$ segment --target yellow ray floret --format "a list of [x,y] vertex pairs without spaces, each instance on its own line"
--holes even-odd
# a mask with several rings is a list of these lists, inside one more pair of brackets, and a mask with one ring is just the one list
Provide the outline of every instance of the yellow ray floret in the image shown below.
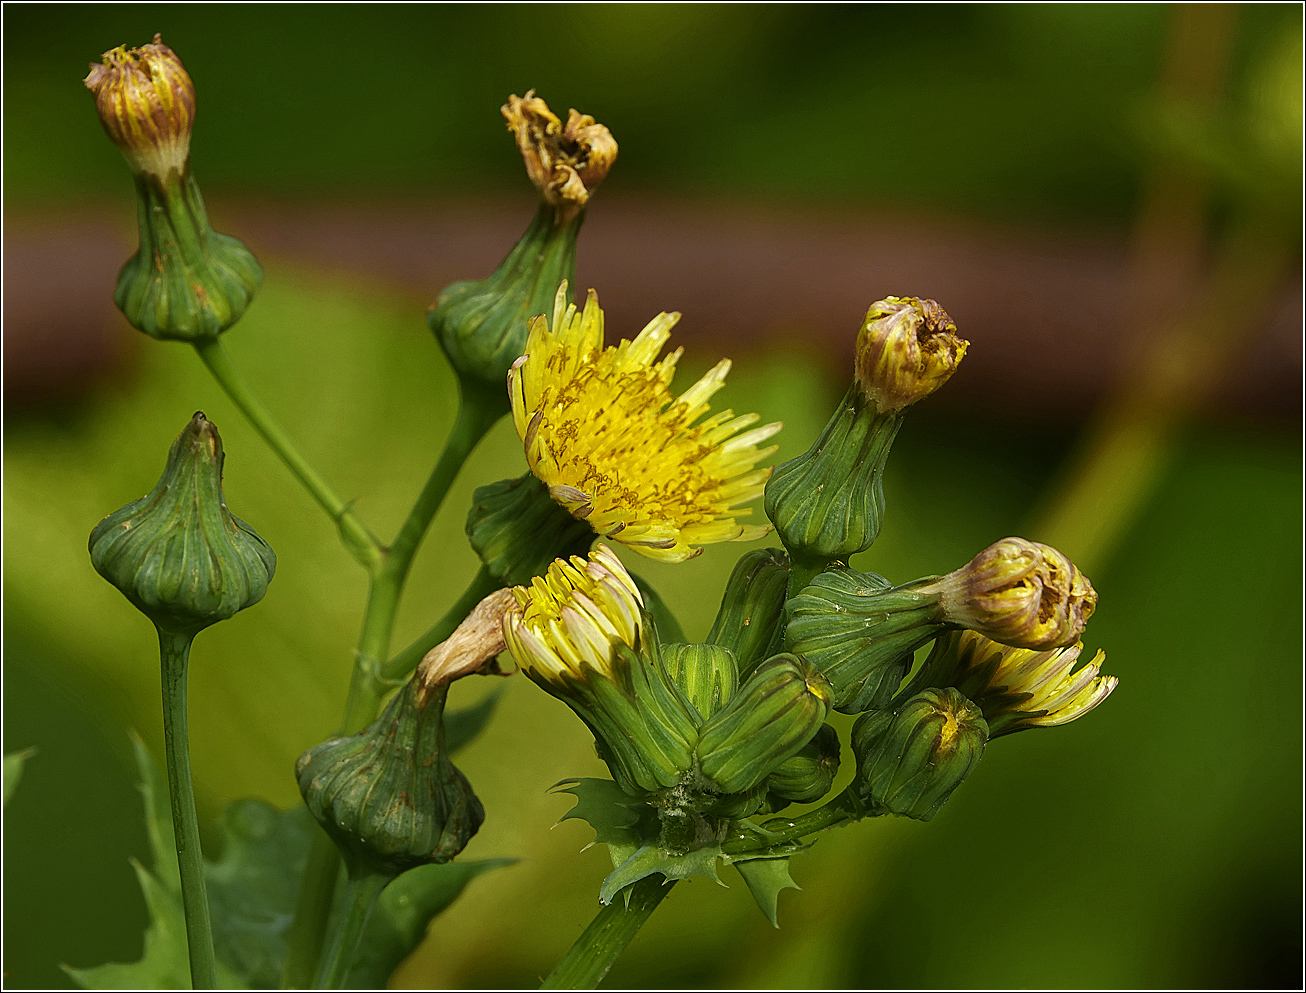
[[676,563],[698,554],[705,543],[756,540],[770,531],[769,526],[744,526],[736,519],[752,513],[738,506],[761,496],[772,469],[754,467],[775,452],[778,446],[757,447],[781,429],[779,422],[752,428],[761,417],[724,411],[700,421],[709,408],[707,401],[723,384],[731,362],[723,360],[678,398],[669,389],[681,348],[657,360],[680,314],[659,314],[632,340],[604,348],[603,312],[592,289],[582,312],[565,304],[565,281],[558,293],[552,323],[541,315],[531,320],[526,351],[508,376],[514,422],[532,472],[547,485],[553,498],[575,516],[588,522],[597,534],[619,541],[649,557]]
[[614,654],[619,644],[637,650],[643,637],[642,598],[633,580],[608,546],[599,544],[587,560],[575,555],[570,561],[556,559],[543,577],[536,577],[530,586],[515,587],[512,592],[516,602],[503,617],[504,640],[515,661],[523,669],[558,683],[565,677],[584,679],[589,669],[611,679]]

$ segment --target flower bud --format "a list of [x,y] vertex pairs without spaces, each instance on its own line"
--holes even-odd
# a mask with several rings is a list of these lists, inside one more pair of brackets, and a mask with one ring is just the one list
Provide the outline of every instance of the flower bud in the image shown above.
[[740,674],[747,674],[754,666],[765,658],[781,623],[789,577],[788,558],[782,550],[770,548],[754,550],[742,556],[736,564],[728,581],[717,616],[707,639],[708,643],[722,646],[731,650]]
[[529,471],[525,476],[476,488],[466,523],[466,532],[471,544],[491,574],[505,585],[527,585],[533,577],[543,574],[554,560],[587,553],[595,537],[593,530],[585,521],[575,518],[553,500],[547,488]]
[[423,864],[448,862],[462,850],[481,825],[485,812],[467,780],[449,759],[444,741],[443,712],[447,688],[423,696],[420,678],[410,679],[374,723],[358,735],[331,739],[303,753],[296,764],[296,776],[305,804],[341,850],[352,871],[366,870],[392,876]]
[[190,141],[196,106],[195,92],[191,79],[177,55],[155,34],[152,43],[130,50],[125,45],[104,53],[101,65],[92,63],[84,84],[95,96],[100,119],[109,136],[122,151],[134,173],[150,175],[162,184],[171,175],[181,176],[187,170]]
[[833,689],[833,708],[844,713],[858,713],[887,705],[910,667],[914,651],[935,637],[946,626],[939,615],[938,596],[922,592],[916,583],[894,588],[885,578],[839,566],[827,570],[789,601],[786,646],[789,651],[802,655],[824,675]]
[[180,60],[156,35],[153,43],[131,51],[121,47],[105,54],[102,65],[93,65],[84,85],[94,93],[104,128],[123,151],[136,177],[140,248],[119,273],[114,301],[132,326],[156,338],[195,342],[216,337],[244,315],[262,279],[262,270],[254,256],[237,239],[212,231],[200,192],[189,166],[189,142],[195,111],[195,90]]
[[963,358],[969,343],[956,335],[956,325],[934,300],[891,296],[872,305],[867,312],[856,346],[856,386],[879,413],[899,411],[934,392],[949,379]]
[[597,748],[623,790],[636,797],[675,787],[691,767],[698,723],[689,703],[668,676],[661,659],[654,629],[635,582],[609,548],[600,543],[587,559],[556,560],[544,577],[536,577],[530,586],[513,589],[516,602],[504,616],[504,636],[509,652],[530,679],[568,704],[595,734]]
[[1064,554],[1049,546],[1017,538],[1006,538],[989,546],[964,567],[932,583],[922,591],[938,594],[944,618],[951,625],[972,629],[996,641],[1017,647],[1046,649],[1075,643],[1097,604],[1097,595],[1089,581]]
[[949,688],[940,690],[927,690],[911,698],[897,713],[883,710],[864,714],[853,727],[852,745],[858,761],[858,773],[851,791],[875,813],[891,813],[929,821],[980,760],[989,732],[980,710],[956,690]]
[[763,663],[724,707],[704,724],[697,749],[702,775],[724,794],[743,793],[762,783],[779,765],[802,749],[814,736],[829,714],[831,694],[830,685],[816,668],[796,655],[780,655]]
[[769,791],[769,806],[773,812],[792,802],[813,803],[829,793],[840,764],[841,748],[837,732],[829,724],[824,724],[818,730],[815,736],[798,752],[780,764],[767,778],[766,785]]
[[1083,643],[1042,652],[999,644],[973,631],[953,631],[939,638],[912,686],[954,686],[981,708],[992,739],[1027,728],[1058,726],[1076,720],[1105,700],[1119,683],[1116,677],[1099,675],[1106,654],[1100,649],[1091,661],[1076,669]]
[[727,703],[737,690],[739,679],[736,661],[730,650],[722,646],[707,644],[676,644],[662,646],[662,660],[668,675],[676,684],[689,702],[704,721],[713,716]]
[[531,89],[523,99],[511,94],[501,111],[515,137],[529,176],[544,202],[553,209],[559,221],[564,222],[582,211],[593,191],[605,177],[618,153],[617,145],[609,130],[589,116],[571,109],[565,125]]
[[162,475],[151,492],[103,519],[90,534],[89,548],[94,568],[162,630],[179,634],[196,632],[261,600],[275,572],[276,556],[268,544],[245,523],[228,512],[222,491],[223,447],[216,427],[199,411],[172,445]]
[[606,174],[616,156],[616,145],[607,129],[573,110],[565,127],[532,90],[524,99],[512,96],[502,110],[542,199],[534,222],[489,278],[454,283],[445,289],[428,313],[428,323],[464,385],[486,390],[497,404],[507,405],[502,386],[513,363],[525,351],[530,317],[554,312],[555,295],[562,281],[574,286],[576,241],[589,195]]

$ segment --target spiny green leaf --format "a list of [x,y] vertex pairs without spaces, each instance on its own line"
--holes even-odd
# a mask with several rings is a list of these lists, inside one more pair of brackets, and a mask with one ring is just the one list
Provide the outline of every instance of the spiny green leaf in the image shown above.
[[22,775],[26,761],[37,753],[35,748],[28,748],[3,756],[3,805],[7,805],[17,787]]
[[503,686],[494,689],[480,701],[472,706],[444,713],[446,747],[451,755],[466,746],[484,729],[491,717],[503,693]]
[[588,778],[576,780],[563,780],[550,789],[555,792],[571,794],[577,798],[576,804],[559,819],[559,823],[569,819],[583,819],[595,830],[595,838],[586,848],[598,842],[632,850],[639,847],[638,825],[647,805],[627,794],[612,780]]
[[[111,963],[87,969],[63,967],[73,980],[86,989],[191,989],[189,958],[186,942],[184,914],[178,893],[169,889],[153,874],[133,860],[133,865],[146,902],[150,923],[145,933],[142,959],[132,963]],[[239,978],[219,961],[217,971],[219,988],[247,988]]]
[[722,885],[716,870],[716,861],[722,857],[721,845],[711,845],[680,855],[671,855],[655,844],[646,844],[627,858],[604,880],[600,894],[600,901],[607,905],[615,895],[629,885],[655,872],[663,873],[668,882],[698,875],[704,876]]
[[433,918],[444,910],[459,896],[470,881],[486,871],[514,864],[518,860],[510,858],[494,858],[419,867],[402,874],[384,890],[369,920],[345,986],[359,989],[383,989],[394,970],[423,940]]
[[788,858],[777,859],[755,859],[735,863],[736,868],[745,881],[759,907],[773,925],[778,928],[777,915],[778,896],[781,891],[788,888],[800,889],[790,876]]
[[139,735],[132,731],[130,735],[140,780],[138,786],[143,798],[147,832],[151,856],[151,869],[170,892],[180,895],[180,879],[168,789],[147,747]]

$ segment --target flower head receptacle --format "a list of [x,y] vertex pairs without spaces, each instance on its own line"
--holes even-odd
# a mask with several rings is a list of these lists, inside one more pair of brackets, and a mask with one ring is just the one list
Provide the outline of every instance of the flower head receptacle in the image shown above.
[[603,313],[592,290],[582,311],[567,304],[564,286],[558,292],[551,320],[534,317],[524,356],[512,367],[509,384],[514,422],[532,472],[548,487],[551,497],[604,538],[617,541],[646,556],[665,561],[682,561],[699,553],[703,544],[754,540],[767,534],[769,527],[738,522],[752,511],[738,506],[760,497],[771,470],[755,466],[777,449],[757,446],[781,430],[778,422],[757,427],[758,414],[736,416],[728,410],[700,420],[709,409],[708,400],[723,384],[731,363],[724,359],[678,398],[669,387],[681,349],[657,360],[679,315],[664,313],[653,319],[634,340],[605,347]]
[[594,732],[598,748],[622,789],[637,797],[676,786],[691,766],[698,725],[691,707],[664,669],[656,634],[636,584],[610,549],[600,543],[588,557],[555,562],[544,576],[535,578],[530,586],[514,587],[515,602],[503,619],[504,638],[510,654],[530,679],[568,704]]
[[108,134],[123,152],[136,178],[140,248],[120,271],[114,300],[130,324],[155,338],[195,342],[216,337],[243,316],[262,280],[262,270],[254,256],[236,239],[213,231],[188,159],[196,105],[194,85],[177,55],[156,34],[152,43],[133,50],[120,47],[104,54],[101,64],[93,64],[84,84],[94,93],[100,118]]

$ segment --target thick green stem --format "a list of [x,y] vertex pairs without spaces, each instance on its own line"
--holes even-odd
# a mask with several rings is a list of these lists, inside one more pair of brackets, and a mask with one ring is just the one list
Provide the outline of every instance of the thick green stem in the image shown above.
[[790,550],[790,575],[787,592],[787,599],[795,596],[799,593],[824,571],[830,560],[819,557],[809,557]]
[[272,449],[337,525],[342,540],[352,555],[373,573],[382,566],[383,551],[379,543],[352,511],[348,502],[341,498],[306,460],[283,429],[254,395],[226,352],[219,337],[195,341],[196,351],[221,387]]
[[[397,668],[385,665],[401,594],[414,556],[426,531],[471,450],[503,413],[488,394],[467,387],[465,382],[457,420],[440,457],[390,550],[381,553],[380,565],[372,573],[367,604],[340,734],[347,735],[361,731],[373,721],[388,687],[386,674]],[[282,988],[303,988],[314,975],[329,919],[341,861],[338,851],[325,833],[318,832],[311,849],[288,946],[288,952],[282,978]],[[437,634],[447,625],[450,634],[480,598],[458,613],[477,588],[476,580],[458,603],[427,635]]]
[[620,894],[609,904],[603,907],[555,968],[541,984],[541,989],[591,989],[595,988],[675,884],[667,881],[659,874],[654,874],[631,885],[629,907]]
[[480,601],[504,585],[483,565],[459,599],[439,621],[400,652],[395,653],[381,669],[383,679],[394,680],[402,679],[411,672],[431,649],[447,639]]
[[342,911],[335,923],[336,928],[317,974],[314,989],[339,989],[343,987],[366,924],[381,893],[393,877],[370,872],[350,873],[344,893]]
[[723,845],[726,855],[740,855],[753,851],[758,851],[798,841],[808,835],[857,819],[855,805],[846,791],[821,807],[794,818],[775,818],[760,826],[767,834],[740,838]]
[[168,633],[159,629],[166,759],[173,825],[177,852],[193,989],[217,989],[216,963],[214,954],[190,764],[187,725],[187,664],[193,633]]

